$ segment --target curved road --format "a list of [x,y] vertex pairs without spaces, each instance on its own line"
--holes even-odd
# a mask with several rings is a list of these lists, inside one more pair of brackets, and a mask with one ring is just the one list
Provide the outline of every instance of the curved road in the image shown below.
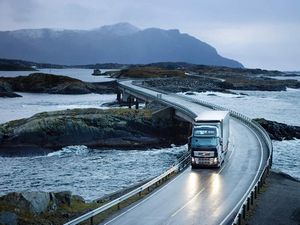
[[[184,225],[189,224],[224,224],[233,219],[226,217],[234,211],[238,211],[239,207],[242,203],[240,201],[247,191],[252,187],[264,165],[268,156],[264,150],[265,146],[257,136],[252,129],[235,119],[231,118],[230,125],[231,135],[231,142],[227,155],[225,164],[219,169],[206,169],[192,170],[189,168],[149,196],[133,205],[121,211],[116,215],[103,223],[104,224],[132,225],[137,224],[149,225],[160,224]],[[198,114],[205,109],[201,106],[176,96],[163,94],[162,99],[183,105]],[[156,95],[154,91],[138,87],[138,89]],[[125,82],[126,85],[132,85],[128,82]]]

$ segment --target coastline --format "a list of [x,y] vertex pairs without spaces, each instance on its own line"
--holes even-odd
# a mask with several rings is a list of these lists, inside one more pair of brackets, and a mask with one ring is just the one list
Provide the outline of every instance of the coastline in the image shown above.
[[[257,208],[253,211],[254,215],[249,219],[249,225],[253,224],[299,224],[300,211],[297,207],[299,205],[299,192],[300,188],[299,186],[299,182],[281,173],[272,172],[269,177],[265,186],[265,190],[260,196],[257,203]],[[239,96],[239,98],[243,98],[243,96]],[[288,209],[285,208],[289,205]],[[294,207],[289,207],[292,205]],[[296,201],[296,203],[292,202]]]
[[300,181],[294,178],[287,174],[281,172],[275,171],[271,171],[269,175],[266,180],[263,190],[258,197],[255,208],[250,212],[250,215],[246,223],[248,225],[274,225],[279,224],[300,225]]

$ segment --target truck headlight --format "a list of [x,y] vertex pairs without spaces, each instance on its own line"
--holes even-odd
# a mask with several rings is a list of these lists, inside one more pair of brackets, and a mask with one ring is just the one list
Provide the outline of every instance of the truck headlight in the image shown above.
[[193,157],[191,157],[192,161],[193,164],[195,162],[195,158]]
[[216,156],[214,159],[214,163],[217,164],[218,162],[218,158]]

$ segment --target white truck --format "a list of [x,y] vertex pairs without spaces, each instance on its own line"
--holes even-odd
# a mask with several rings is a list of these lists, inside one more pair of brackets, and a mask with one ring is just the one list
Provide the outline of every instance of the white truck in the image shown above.
[[230,113],[227,111],[205,111],[196,118],[193,125],[192,134],[189,138],[188,146],[191,154],[191,162],[192,168],[201,167],[220,167],[223,162],[228,149],[229,141],[229,127]]

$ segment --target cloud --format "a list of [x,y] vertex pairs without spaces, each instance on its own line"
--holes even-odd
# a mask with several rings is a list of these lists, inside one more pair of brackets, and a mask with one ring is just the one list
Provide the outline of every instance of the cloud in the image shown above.
[[251,24],[244,24],[239,24],[216,24],[206,27],[205,29],[194,34],[194,35],[202,38],[199,38],[211,44],[218,49],[218,52],[222,55],[241,61],[246,67],[255,68],[275,69],[284,70],[299,70],[299,64],[297,59],[300,57],[300,32],[298,23],[263,23],[259,24],[255,23]]
[[299,46],[300,0],[254,0],[250,1],[242,0],[228,0],[224,1],[216,0],[150,0],[91,0],[87,1],[77,0],[0,0],[0,30],[8,30],[24,28],[37,28],[46,27],[55,28],[88,29],[120,22],[129,22],[141,28],[156,27],[167,29],[178,28],[183,32],[191,34],[215,47],[222,55],[239,60],[248,67],[285,68],[287,64],[293,69],[300,65],[297,61],[300,56]]
[[0,3],[0,8],[1,20],[4,22],[8,20],[13,23],[30,23],[34,21],[35,17],[35,12],[39,10],[39,5],[36,1],[32,0],[1,0]]

